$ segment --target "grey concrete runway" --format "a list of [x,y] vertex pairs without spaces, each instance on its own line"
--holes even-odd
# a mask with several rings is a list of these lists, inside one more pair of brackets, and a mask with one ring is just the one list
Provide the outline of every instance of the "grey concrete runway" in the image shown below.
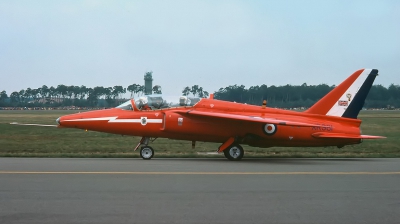
[[148,161],[137,159],[51,159],[26,158],[0,158],[0,223],[400,223],[400,159],[245,159],[240,162],[233,162],[222,159],[155,159]]

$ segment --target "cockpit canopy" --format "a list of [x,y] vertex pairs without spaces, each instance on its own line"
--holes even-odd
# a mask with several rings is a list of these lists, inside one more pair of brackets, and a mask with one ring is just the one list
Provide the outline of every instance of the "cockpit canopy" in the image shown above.
[[[136,107],[140,110],[154,110],[170,108],[177,107],[190,107],[195,105],[195,104],[201,100],[201,98],[197,97],[179,96],[181,97],[171,97],[159,95],[146,95],[138,98],[134,100]],[[131,100],[128,101],[116,107],[125,110],[133,110],[133,106],[132,105]]]

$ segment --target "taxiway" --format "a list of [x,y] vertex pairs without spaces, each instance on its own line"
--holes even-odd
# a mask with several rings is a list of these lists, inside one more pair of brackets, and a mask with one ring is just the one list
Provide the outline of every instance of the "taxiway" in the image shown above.
[[0,158],[0,223],[398,223],[400,219],[400,159],[244,159],[238,162],[233,162],[222,159],[154,159],[147,161],[140,159],[76,159],[42,158]]

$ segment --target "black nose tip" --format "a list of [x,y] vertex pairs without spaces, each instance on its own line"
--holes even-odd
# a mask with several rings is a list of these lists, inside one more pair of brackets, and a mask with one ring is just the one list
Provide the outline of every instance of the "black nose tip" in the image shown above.
[[60,118],[57,118],[56,121],[60,126]]

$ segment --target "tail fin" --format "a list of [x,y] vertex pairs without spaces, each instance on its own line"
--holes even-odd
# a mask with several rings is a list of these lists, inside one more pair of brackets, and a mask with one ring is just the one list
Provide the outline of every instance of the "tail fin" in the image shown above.
[[307,113],[317,114],[341,117],[350,118],[356,119],[358,115],[364,104],[365,100],[374,81],[378,73],[378,69],[361,69],[354,73],[339,85],[331,91],[316,103],[312,107],[305,111]]

